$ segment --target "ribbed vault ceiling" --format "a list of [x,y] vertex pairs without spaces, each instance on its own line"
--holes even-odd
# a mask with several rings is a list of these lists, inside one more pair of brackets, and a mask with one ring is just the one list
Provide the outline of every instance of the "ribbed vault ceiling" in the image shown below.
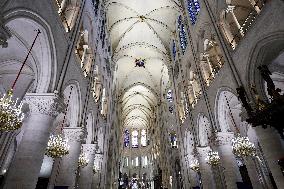
[[[107,22],[112,44],[113,55],[112,59],[116,66],[116,74],[119,96],[119,100],[122,105],[122,109],[121,118],[123,127],[132,128],[143,128],[148,127],[153,114],[154,109],[157,105],[161,91],[166,89],[169,84],[168,66],[171,62],[170,49],[170,41],[175,35],[176,19],[180,11],[180,6],[177,1],[173,0],[118,0],[116,1],[110,0],[105,3],[107,14]],[[145,59],[145,67],[135,67],[135,59]]]

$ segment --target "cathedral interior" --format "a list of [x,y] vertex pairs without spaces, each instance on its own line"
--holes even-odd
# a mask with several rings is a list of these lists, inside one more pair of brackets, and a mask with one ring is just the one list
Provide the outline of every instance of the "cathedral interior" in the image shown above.
[[0,189],[284,189],[284,4],[282,0],[14,0],[0,0]]

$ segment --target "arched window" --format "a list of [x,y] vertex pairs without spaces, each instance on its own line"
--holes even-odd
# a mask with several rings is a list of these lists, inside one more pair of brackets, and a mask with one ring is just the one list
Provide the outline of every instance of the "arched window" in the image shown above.
[[124,135],[124,147],[129,147],[130,139],[130,135],[129,130],[125,130]]
[[199,14],[200,9],[200,5],[198,1],[199,0],[187,0],[187,8],[190,20],[192,25],[193,25],[196,23],[198,12]]
[[173,102],[172,90],[168,90],[167,97],[168,102]]
[[173,148],[177,148],[178,147],[177,144],[177,137],[175,132],[174,131],[170,133],[170,139],[171,147]]
[[173,40],[172,44],[172,48],[173,60],[175,60],[176,56],[176,44],[174,40]]
[[180,45],[183,55],[185,51],[188,43],[187,40],[186,32],[184,24],[181,16],[179,16],[178,19],[178,32],[179,30],[178,34],[179,32]]
[[139,134],[137,130],[133,130],[135,131],[132,131],[132,148],[138,148],[138,136]]
[[146,131],[144,128],[141,132],[141,146],[143,147],[147,146],[147,138]]

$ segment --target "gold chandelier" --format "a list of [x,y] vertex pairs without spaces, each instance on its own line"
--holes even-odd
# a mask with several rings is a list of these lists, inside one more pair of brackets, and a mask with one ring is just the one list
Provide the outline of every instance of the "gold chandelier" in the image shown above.
[[0,132],[4,132],[17,130],[18,129],[22,126],[22,122],[24,118],[24,113],[22,113],[22,107],[23,103],[21,101],[18,105],[18,99],[15,101],[12,100],[13,95],[12,90],[9,90],[7,95],[4,95],[0,100]]
[[68,140],[61,134],[57,135],[51,135],[48,142],[46,150],[46,155],[53,158],[60,158],[68,154],[70,146],[68,144]]
[[81,153],[79,157],[78,166],[82,168],[88,165],[89,161],[89,160],[86,155],[85,153]]
[[232,144],[233,152],[236,156],[240,157],[255,156],[256,149],[255,148],[254,144],[251,142],[250,142],[248,137],[243,137],[239,134],[234,138],[232,140]]
[[207,154],[207,156],[205,160],[208,161],[206,162],[212,166],[216,166],[220,164],[220,158],[218,152],[210,150]]
[[196,172],[199,172],[200,168],[199,163],[197,159],[196,159],[192,161],[189,166],[190,168],[191,169]]

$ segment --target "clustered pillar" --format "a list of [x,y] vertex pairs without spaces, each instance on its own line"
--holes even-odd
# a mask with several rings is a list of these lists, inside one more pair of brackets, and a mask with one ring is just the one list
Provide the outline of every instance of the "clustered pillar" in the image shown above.
[[32,189],[36,188],[38,177],[41,167],[47,144],[51,131],[51,127],[57,113],[57,109],[58,105],[55,100],[57,98],[55,94],[51,93],[43,94],[38,94],[28,93],[25,98],[25,102],[29,105],[29,113],[23,127],[24,128],[22,140],[21,140],[16,152],[14,158],[8,171],[6,180],[4,186],[5,189],[15,189],[19,188],[24,189]]
[[92,185],[92,180],[93,170],[95,154],[95,144],[83,144],[83,154],[84,152],[89,160],[88,165],[79,169],[79,178],[78,185],[80,189],[91,189]]

